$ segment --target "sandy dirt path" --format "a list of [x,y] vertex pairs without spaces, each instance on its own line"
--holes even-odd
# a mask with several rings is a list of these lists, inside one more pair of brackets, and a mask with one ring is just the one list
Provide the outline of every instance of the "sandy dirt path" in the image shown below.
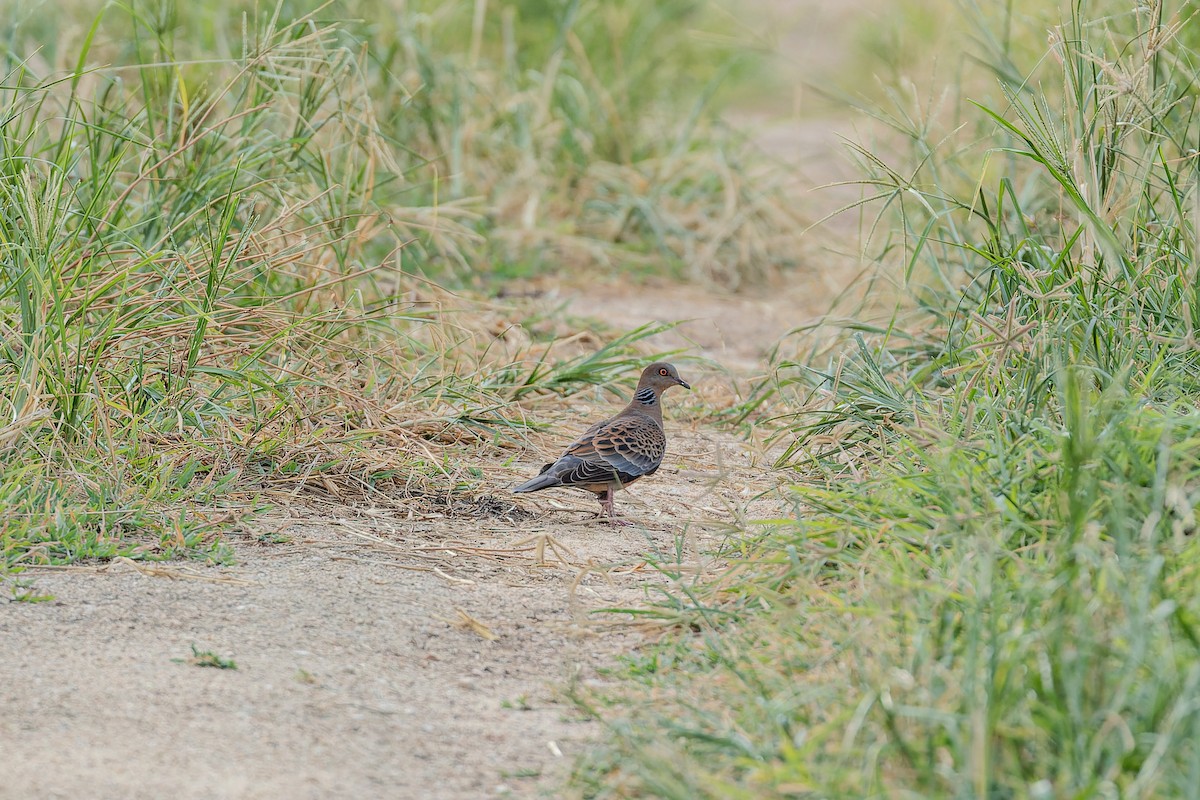
[[[623,614],[593,613],[596,609],[644,607],[649,586],[669,587],[672,580],[647,562],[660,562],[690,579],[722,568],[708,557],[746,506],[758,470],[746,447],[727,436],[675,428],[667,466],[620,499],[634,526],[618,529],[592,521],[595,503],[581,494],[542,495],[519,506],[500,492],[467,514],[410,518],[404,507],[300,508],[262,518],[236,539],[238,563],[230,567],[114,563],[104,567],[30,572],[51,603],[9,603],[0,609],[0,732],[5,764],[0,798],[461,798],[550,796],[597,729],[562,697],[572,682],[603,680],[596,669],[644,639]],[[194,648],[233,660],[237,669],[203,668],[190,663]],[[258,544],[261,539],[288,539],[287,544]]]

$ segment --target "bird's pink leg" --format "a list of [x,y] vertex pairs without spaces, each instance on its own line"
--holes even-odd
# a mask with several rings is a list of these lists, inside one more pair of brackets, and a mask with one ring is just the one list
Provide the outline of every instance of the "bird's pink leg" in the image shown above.
[[603,512],[607,515],[609,523],[616,526],[627,526],[633,524],[626,520],[617,518],[615,514],[614,503],[614,497],[615,493],[612,489],[599,497]]

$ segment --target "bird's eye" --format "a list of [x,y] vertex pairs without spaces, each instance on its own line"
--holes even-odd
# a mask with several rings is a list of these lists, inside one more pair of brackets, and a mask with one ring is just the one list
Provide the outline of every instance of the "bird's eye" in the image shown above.
[[659,370],[660,377],[661,376],[666,376],[669,374],[667,369],[664,368]]

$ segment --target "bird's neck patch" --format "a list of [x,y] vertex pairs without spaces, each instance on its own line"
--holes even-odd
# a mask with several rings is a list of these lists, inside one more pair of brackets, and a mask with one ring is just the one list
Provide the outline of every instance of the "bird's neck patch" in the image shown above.
[[638,390],[634,396],[635,400],[643,405],[652,406],[657,403],[657,396],[653,388],[649,387],[645,387]]

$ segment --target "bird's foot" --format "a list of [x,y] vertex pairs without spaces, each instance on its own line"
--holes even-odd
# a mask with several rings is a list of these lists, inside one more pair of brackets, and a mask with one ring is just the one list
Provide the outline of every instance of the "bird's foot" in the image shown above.
[[606,518],[610,525],[617,526],[628,526],[633,524],[629,521],[616,517],[613,499],[610,492],[608,495],[600,499],[601,511],[600,518]]

